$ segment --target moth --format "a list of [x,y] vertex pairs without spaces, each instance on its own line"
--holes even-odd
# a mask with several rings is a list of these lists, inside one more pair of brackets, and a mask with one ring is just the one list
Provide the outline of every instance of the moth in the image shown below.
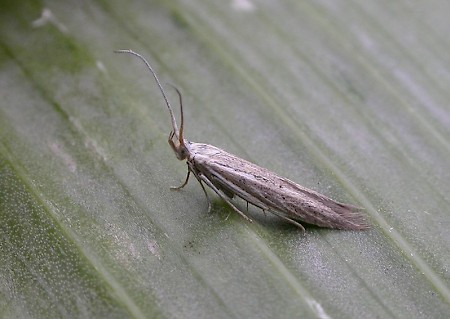
[[140,58],[151,72],[163,96],[171,118],[172,128],[168,138],[168,142],[178,159],[186,161],[188,169],[185,181],[179,186],[171,189],[181,189],[187,184],[191,173],[198,180],[209,203],[208,211],[211,211],[211,202],[204,185],[210,188],[236,212],[247,221],[253,221],[246,214],[232,203],[231,199],[236,196],[247,202],[247,212],[249,202],[265,212],[269,212],[297,226],[304,232],[305,230],[301,222],[329,228],[349,230],[361,230],[369,228],[365,219],[360,213],[361,209],[355,206],[338,202],[315,191],[311,190],[255,164],[240,158],[212,145],[188,141],[184,136],[184,122],[182,96],[179,90],[173,86],[179,98],[180,110],[180,127],[178,128],[171,105],[154,70],[144,57],[129,49],[113,51],[117,53],[128,53]]

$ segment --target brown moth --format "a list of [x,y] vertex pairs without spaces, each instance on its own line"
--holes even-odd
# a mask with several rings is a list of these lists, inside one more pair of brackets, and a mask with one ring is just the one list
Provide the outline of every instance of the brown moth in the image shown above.
[[186,179],[183,184],[171,189],[182,189],[188,182],[191,172],[199,182],[206,196],[211,210],[211,204],[203,183],[209,187],[235,211],[248,221],[252,221],[248,216],[233,204],[231,200],[235,195],[263,210],[271,213],[297,226],[304,231],[304,227],[299,222],[303,222],[323,227],[350,230],[361,230],[369,228],[363,216],[359,213],[361,209],[357,207],[335,201],[319,193],[304,187],[255,164],[240,158],[212,145],[192,142],[184,139],[183,132],[184,125],[182,97],[178,89],[174,87],[179,97],[181,116],[181,124],[179,130],[171,106],[156,74],[148,62],[139,54],[131,50],[117,50],[116,53],[127,53],[138,57],[145,63],[155,79],[167,106],[170,114],[172,125],[172,130],[169,135],[168,142],[179,160],[186,160],[188,168]]

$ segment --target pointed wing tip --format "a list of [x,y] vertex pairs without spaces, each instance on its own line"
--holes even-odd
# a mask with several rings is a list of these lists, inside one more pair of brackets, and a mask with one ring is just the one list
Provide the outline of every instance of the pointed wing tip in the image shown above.
[[371,228],[365,217],[355,212],[354,212],[351,217],[349,215],[348,222],[348,227],[344,227],[343,229],[354,230],[367,230]]

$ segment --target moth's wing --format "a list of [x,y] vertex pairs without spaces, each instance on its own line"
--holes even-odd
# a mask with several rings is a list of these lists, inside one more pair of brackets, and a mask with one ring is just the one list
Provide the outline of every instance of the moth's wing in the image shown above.
[[294,194],[294,196],[287,196],[284,205],[285,210],[290,214],[292,218],[296,219],[295,216],[299,216],[306,222],[324,227],[354,230],[360,230],[369,228],[365,219],[360,213],[362,209],[352,205],[341,203],[312,190],[297,184],[294,182],[284,178],[280,178],[280,184]]
[[210,145],[201,144],[207,146],[203,149],[208,155],[196,163],[203,174],[226,190],[263,209],[281,213],[288,218],[324,227],[344,229],[364,229],[369,227],[360,213],[360,209],[354,206],[337,202],[325,196],[278,175],[266,169]]
[[246,172],[237,172],[234,169],[221,167],[221,169],[215,171],[216,166],[211,166],[212,174],[216,178],[227,184],[230,189],[233,188],[236,195],[261,208],[274,212],[281,212],[288,218],[324,227],[344,229],[366,229],[368,226],[363,216],[359,213],[360,209],[354,206],[337,202],[321,194],[297,184],[287,179],[281,177],[269,171],[252,166],[248,166]]

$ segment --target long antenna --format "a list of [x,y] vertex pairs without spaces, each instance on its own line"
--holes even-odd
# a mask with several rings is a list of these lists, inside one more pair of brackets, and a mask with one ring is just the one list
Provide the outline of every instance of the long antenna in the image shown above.
[[[155,72],[151,66],[144,57],[137,53],[129,49],[123,49],[119,50],[114,50],[115,53],[126,53],[134,55],[141,59],[146,65],[151,72],[154,77],[161,92],[168,108],[171,118],[171,119],[173,130],[177,139],[180,140],[180,132],[178,128],[172,108],[165,93],[161,84]],[[181,96],[177,89],[177,93],[178,93],[180,97],[180,102],[181,100]]]
[[180,112],[181,113],[180,118],[179,140],[183,145],[183,141],[184,137],[183,135],[184,121],[184,116],[183,107],[182,96],[178,88],[173,85],[169,83],[166,83],[166,84],[171,86],[176,92],[177,93],[179,98]]

